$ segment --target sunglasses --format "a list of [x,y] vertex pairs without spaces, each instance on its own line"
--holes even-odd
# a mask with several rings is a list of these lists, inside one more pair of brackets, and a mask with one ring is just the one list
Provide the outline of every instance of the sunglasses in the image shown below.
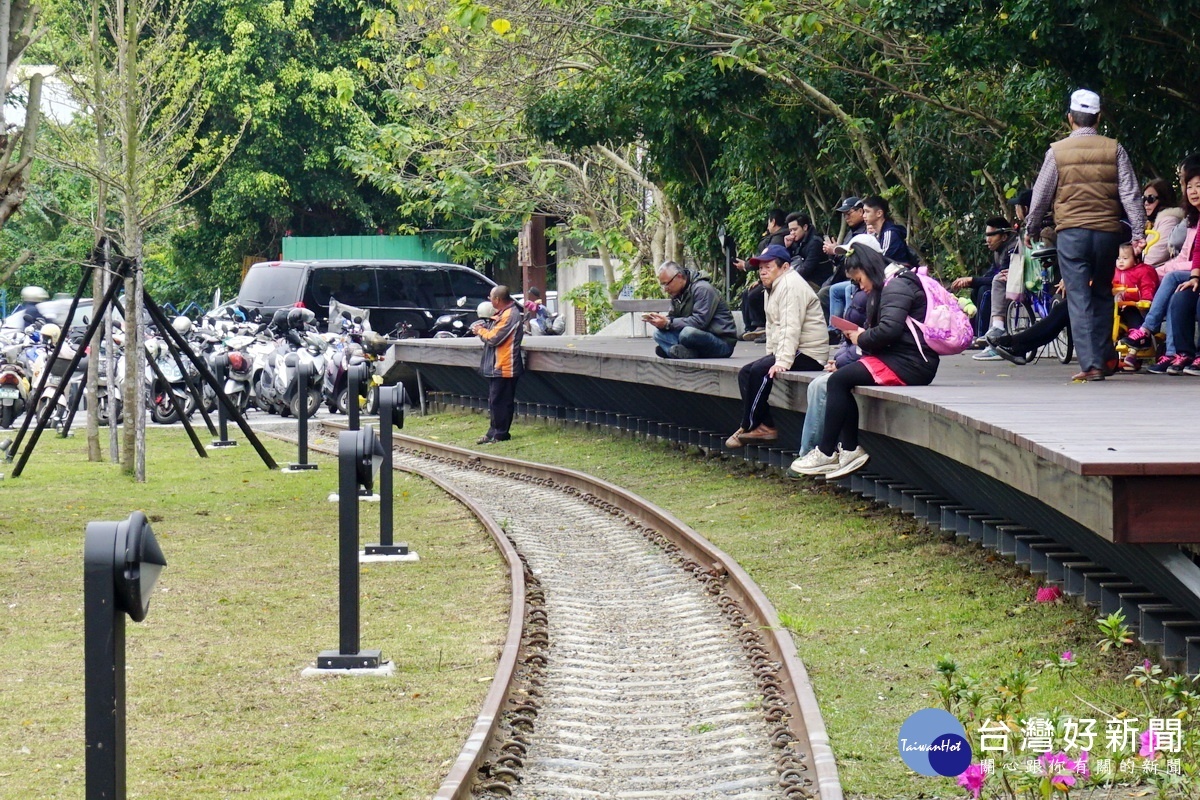
[[1142,202],[1146,204],[1158,202],[1159,197],[1155,195],[1144,195],[1142,198]]

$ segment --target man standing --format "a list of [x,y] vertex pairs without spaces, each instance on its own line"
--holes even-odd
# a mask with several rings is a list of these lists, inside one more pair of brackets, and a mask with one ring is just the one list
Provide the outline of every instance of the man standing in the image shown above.
[[791,263],[794,270],[809,283],[814,292],[818,291],[823,283],[832,273],[831,257],[824,252],[822,237],[816,230],[809,216],[801,212],[793,212],[786,217],[788,232],[784,242],[792,256]]
[[1058,259],[1065,288],[1072,333],[1081,371],[1072,378],[1076,381],[1099,381],[1104,379],[1110,360],[1116,364],[1111,337],[1113,305],[1111,285],[1119,245],[1127,239],[1122,226],[1122,211],[1132,230],[1135,252],[1140,252],[1144,243],[1145,215],[1139,199],[1140,186],[1125,150],[1113,139],[1099,135],[1096,128],[1100,113],[1100,97],[1092,91],[1081,89],[1073,92],[1067,117],[1072,133],[1049,148],[1036,181],[1026,224],[1026,242],[1039,238],[1043,219],[1052,202],[1057,236]]
[[[745,332],[742,338],[748,341],[761,341],[765,336],[765,288],[760,279],[747,287],[743,293],[741,305]],[[765,233],[754,252],[760,253],[770,245],[784,245],[784,239],[787,233],[785,213],[780,209],[772,209],[768,215]],[[737,258],[734,262],[735,267],[742,271],[747,271],[747,262]]]
[[509,431],[513,418],[516,383],[524,370],[521,343],[523,335],[523,313],[511,297],[507,286],[499,285],[492,289],[489,298],[496,311],[495,317],[490,320],[480,320],[471,325],[471,331],[483,341],[484,349],[479,373],[489,381],[488,403],[490,426],[486,434],[478,439],[476,444],[489,444],[510,439]]
[[768,292],[766,307],[766,356],[743,366],[737,375],[743,406],[743,416],[740,428],[725,441],[728,448],[739,448],[745,444],[775,441],[778,437],[768,400],[776,375],[787,370],[822,371],[828,352],[828,342],[825,321],[815,294],[805,280],[791,268],[791,254],[782,245],[771,245],[749,261],[758,268],[759,276]]
[[660,285],[671,298],[671,310],[667,316],[655,313],[643,315],[643,319],[655,328],[656,354],[662,358],[728,358],[732,353],[737,339],[736,326],[731,312],[721,295],[704,276],[694,270],[684,270],[675,261],[666,261],[657,270],[657,278]]

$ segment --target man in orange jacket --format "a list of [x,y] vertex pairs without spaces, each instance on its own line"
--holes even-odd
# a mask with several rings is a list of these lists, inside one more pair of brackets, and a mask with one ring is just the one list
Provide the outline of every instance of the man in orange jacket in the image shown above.
[[488,401],[490,426],[486,434],[477,440],[476,444],[489,444],[510,439],[509,431],[513,418],[516,383],[524,370],[521,342],[523,337],[523,315],[520,308],[511,297],[507,286],[499,285],[492,289],[489,298],[497,313],[491,320],[480,320],[472,325],[471,331],[483,341],[484,347],[479,373],[489,381]]

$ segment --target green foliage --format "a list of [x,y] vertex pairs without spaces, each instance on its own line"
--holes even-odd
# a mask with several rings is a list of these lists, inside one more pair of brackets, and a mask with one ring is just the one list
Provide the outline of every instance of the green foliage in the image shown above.
[[565,295],[564,299],[568,302],[574,303],[578,311],[582,311],[585,317],[587,334],[594,333],[600,330],[613,321],[617,315],[613,309],[608,287],[602,283],[594,281],[590,281],[573,289]]
[[1102,652],[1107,652],[1114,649],[1119,650],[1133,643],[1133,633],[1131,628],[1125,624],[1125,613],[1119,610],[1099,620],[1097,624],[1103,637],[1096,643]]

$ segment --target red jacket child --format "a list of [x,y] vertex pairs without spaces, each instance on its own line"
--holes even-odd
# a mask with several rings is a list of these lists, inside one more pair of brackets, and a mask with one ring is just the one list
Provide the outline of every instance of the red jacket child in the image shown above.
[[1128,246],[1122,246],[1117,260],[1113,280],[1113,287],[1125,287],[1126,291],[1118,299],[1126,301],[1152,300],[1159,283],[1159,277],[1154,267],[1136,260]]

